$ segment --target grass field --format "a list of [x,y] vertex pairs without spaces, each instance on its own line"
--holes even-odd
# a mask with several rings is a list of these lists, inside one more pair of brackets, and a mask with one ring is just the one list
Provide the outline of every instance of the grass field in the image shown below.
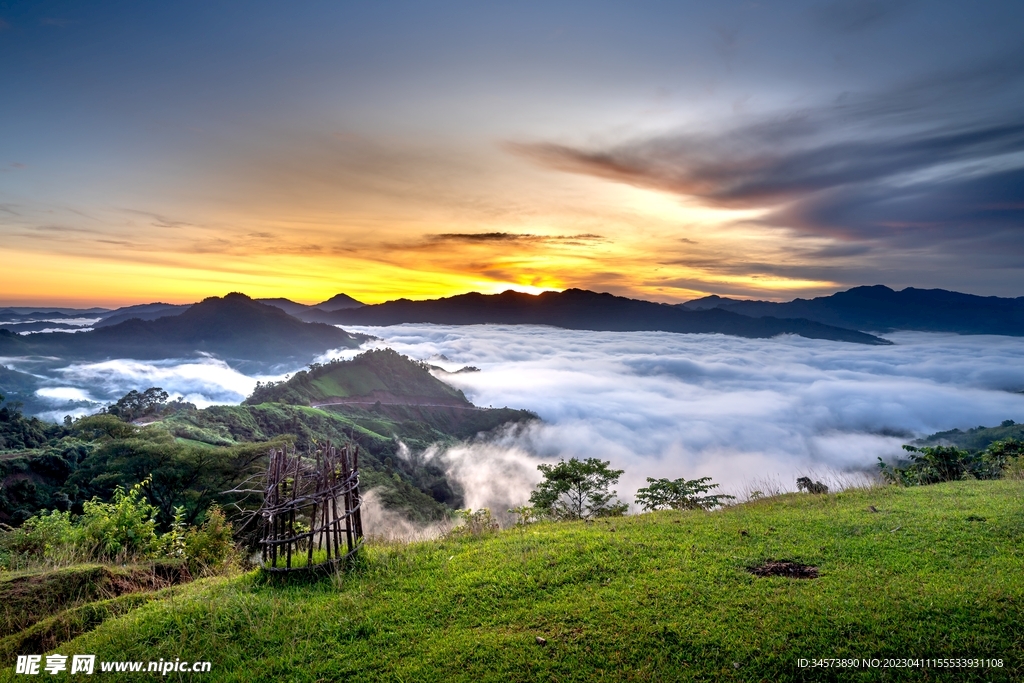
[[[370,545],[360,565],[347,573],[313,582],[280,583],[254,573],[179,587],[55,648],[60,654],[95,653],[98,660],[210,660],[213,670],[194,679],[225,681],[631,681],[1024,680],[1024,483],[1017,481],[972,481],[913,488],[882,487],[822,496],[790,494],[712,512],[664,512],[586,523],[543,523],[487,535],[402,545]],[[798,667],[799,658],[951,658],[1001,658],[1002,668],[811,669]],[[747,570],[770,559],[795,561],[819,568],[818,579],[757,578]],[[107,674],[101,680],[137,680],[154,674]]]

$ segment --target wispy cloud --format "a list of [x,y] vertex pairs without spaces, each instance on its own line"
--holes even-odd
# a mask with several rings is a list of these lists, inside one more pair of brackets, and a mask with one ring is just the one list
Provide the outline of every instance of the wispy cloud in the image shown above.
[[[709,207],[763,209],[765,213],[747,224],[787,228],[800,235],[899,248],[963,253],[968,242],[972,258],[1006,257],[1010,247],[1014,258],[1024,255],[1024,244],[1009,237],[1024,221],[1024,108],[1002,101],[1020,92],[1024,75],[1024,54],[1017,51],[955,71],[936,73],[873,95],[850,95],[829,106],[798,109],[707,132],[686,131],[631,139],[615,144],[588,146],[543,142],[508,142],[506,150],[546,167],[699,199]],[[877,9],[872,3],[845,3],[842,10],[873,16]],[[854,251],[824,251],[820,256],[855,256]]]
[[578,243],[603,240],[602,236],[588,233],[575,235],[555,235],[551,236],[500,232],[492,232],[488,233],[446,233],[426,236],[428,240],[442,242],[493,243],[513,242],[520,243],[524,242],[545,243]]

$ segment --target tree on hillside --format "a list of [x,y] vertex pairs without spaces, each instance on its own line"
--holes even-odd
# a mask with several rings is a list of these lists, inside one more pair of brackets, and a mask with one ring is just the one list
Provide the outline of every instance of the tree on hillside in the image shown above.
[[544,479],[530,496],[530,502],[538,511],[557,519],[575,520],[624,514],[628,506],[615,499],[616,491],[609,491],[609,487],[617,482],[624,471],[609,469],[610,462],[592,458],[581,460],[573,458],[554,465],[542,464],[537,467],[544,474]]
[[672,480],[647,478],[649,486],[638,490],[636,500],[646,511],[656,510],[668,508],[678,510],[710,510],[723,505],[723,501],[735,497],[730,495],[720,494],[704,495],[720,485],[711,482],[710,476],[688,481],[683,478]]
[[154,414],[166,405],[169,394],[160,387],[152,387],[141,392],[133,390],[121,398],[115,403],[106,408],[106,412],[116,416],[127,422],[131,422],[142,417]]

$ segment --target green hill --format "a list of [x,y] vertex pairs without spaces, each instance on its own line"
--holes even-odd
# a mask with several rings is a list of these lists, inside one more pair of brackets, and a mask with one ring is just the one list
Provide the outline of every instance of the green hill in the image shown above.
[[441,405],[461,407],[473,407],[462,392],[433,377],[425,364],[414,361],[390,349],[367,351],[351,360],[312,365],[310,370],[298,372],[285,382],[260,385],[246,403],[282,402],[302,405],[360,403],[374,403],[377,399],[383,403],[409,405]]
[[914,442],[917,445],[948,445],[972,451],[982,451],[995,441],[1001,441],[1009,439],[1024,441],[1024,424],[1018,424],[1011,420],[1005,420],[999,426],[993,427],[980,426],[964,430],[956,429],[935,433]]
[[[275,584],[253,574],[186,585],[172,598],[156,600],[53,649],[61,653],[95,653],[98,660],[210,660],[210,681],[623,681],[1009,681],[1024,678],[1024,581],[1024,495],[1021,481],[968,481],[913,488],[888,487],[826,495],[791,494],[712,512],[664,512],[585,523],[543,523],[496,533],[413,544],[369,546],[363,563],[346,574],[314,583]],[[757,577],[748,570],[771,559],[796,561],[818,568],[818,578]],[[921,666],[925,658],[995,658],[1002,666],[949,669]],[[799,668],[799,659],[855,659],[857,668]],[[863,659],[919,661],[919,666],[885,669],[864,667]],[[105,674],[104,680],[138,681],[138,674]]]

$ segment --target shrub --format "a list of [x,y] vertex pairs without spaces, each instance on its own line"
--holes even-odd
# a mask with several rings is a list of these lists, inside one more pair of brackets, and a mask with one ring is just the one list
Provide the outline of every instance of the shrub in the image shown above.
[[232,526],[227,520],[222,510],[217,506],[212,506],[208,512],[206,520],[200,528],[189,528],[184,537],[184,555],[193,574],[203,574],[212,573],[225,566],[234,553]]
[[537,514],[536,509],[530,505],[522,505],[508,510],[508,513],[516,515],[516,527],[522,527],[527,525],[536,520]]
[[723,505],[723,500],[734,499],[734,496],[722,494],[703,495],[720,485],[711,483],[711,477],[703,477],[698,479],[688,481],[683,478],[672,480],[647,478],[649,486],[638,490],[636,500],[647,511],[669,508],[679,510],[710,510]]
[[105,503],[96,498],[84,504],[84,511],[80,523],[87,551],[98,559],[108,560],[134,558],[150,558],[159,551],[159,543],[156,531],[156,519],[157,509],[143,498],[143,487],[151,481],[147,478],[127,491],[121,486],[116,487],[112,501]]
[[0,551],[4,557],[3,565],[9,568],[33,559],[39,559],[47,562],[58,563],[72,560],[77,553],[81,539],[81,531],[74,526],[69,512],[54,511],[29,518],[21,527],[11,529],[0,536]]
[[907,486],[912,485],[925,485],[962,479],[999,479],[1009,467],[1017,462],[1024,451],[1024,443],[1013,439],[991,443],[985,451],[977,453],[951,446],[931,446],[917,447],[904,444],[903,449],[910,453],[910,464],[903,468],[888,465],[879,458],[879,466],[883,477],[889,482]]
[[451,535],[472,535],[477,536],[489,531],[497,530],[499,526],[493,519],[491,512],[489,508],[483,508],[475,511],[471,509],[457,510],[455,513],[464,523],[452,529]]

